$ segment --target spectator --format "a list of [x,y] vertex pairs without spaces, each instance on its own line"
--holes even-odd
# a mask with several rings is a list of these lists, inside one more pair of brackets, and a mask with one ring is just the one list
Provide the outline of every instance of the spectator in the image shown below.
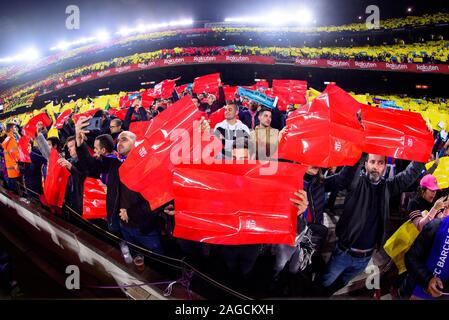
[[119,135],[123,130],[122,129],[122,122],[121,120],[117,118],[118,119],[112,119],[110,122],[110,134],[113,139],[115,145],[117,144],[117,140]]
[[236,138],[241,137],[249,137],[250,133],[248,127],[244,125],[241,121],[236,119],[237,107],[235,103],[229,102],[225,107],[225,120],[217,124],[214,129],[214,133],[217,138],[221,139],[223,146],[222,153],[222,157],[226,159],[232,159],[232,147],[234,142]]
[[411,220],[420,232],[423,229],[425,225],[431,221],[436,218],[443,218],[444,215],[443,210],[448,206],[449,202],[447,200],[448,196],[445,196],[438,199],[433,206],[430,212],[417,210],[411,212],[409,215],[410,222]]
[[[206,112],[208,116],[209,115],[214,112],[221,108],[226,104],[224,90],[221,83],[220,83],[218,88],[219,92],[219,94],[218,101],[214,94],[209,94],[207,97],[207,102],[205,103],[201,103],[200,107],[200,111]],[[199,93],[198,97],[202,102],[201,93],[200,95]]]
[[[405,262],[408,272],[405,282],[408,282],[403,286],[410,290],[405,294],[412,295],[412,299],[430,299],[443,298],[447,299],[447,294],[449,290],[449,261],[446,259],[448,250],[447,245],[449,237],[448,233],[449,227],[449,216],[442,219],[436,219],[428,223],[423,229],[405,256]],[[446,293],[445,297],[442,293]]]
[[426,174],[420,181],[420,185],[418,189],[418,195],[409,202],[407,208],[407,212],[411,213],[417,210],[421,212],[422,211],[429,211],[432,207],[435,196],[438,190],[440,190],[438,183],[435,177],[430,174]]
[[89,118],[81,117],[76,125],[76,152],[80,163],[89,176],[96,176],[102,174],[107,176],[106,182],[107,188],[106,200],[108,228],[113,232],[117,233],[121,232],[125,240],[142,246],[157,253],[162,253],[163,251],[160,240],[160,232],[158,228],[158,216],[151,212],[149,203],[143,198],[141,194],[130,190],[120,181],[119,172],[119,168],[134,146],[136,139],[136,135],[126,130],[119,135],[117,148],[119,156],[113,154],[105,155],[103,154],[98,158],[91,157],[84,141],[85,137],[89,132],[83,129],[88,125]]
[[16,139],[17,129],[16,125],[12,123],[8,123],[6,127],[7,136],[6,137],[2,144],[4,155],[8,179],[13,180],[14,190],[21,198],[23,193],[22,188],[22,176],[19,170],[19,157],[18,144]]
[[[386,234],[386,225],[389,214],[389,201],[390,197],[405,191],[420,175],[425,169],[424,164],[416,162],[411,163],[406,170],[388,179],[382,178],[386,168],[386,157],[370,154],[361,158],[356,166],[343,168],[340,173],[329,177],[325,181],[326,185],[335,186],[340,190],[347,189],[348,193],[345,200],[344,211],[336,227],[337,245],[328,264],[325,272],[321,277],[321,282],[327,294],[331,294],[345,285],[365,269],[375,250],[384,243]],[[364,175],[359,175],[363,163],[366,171]]]

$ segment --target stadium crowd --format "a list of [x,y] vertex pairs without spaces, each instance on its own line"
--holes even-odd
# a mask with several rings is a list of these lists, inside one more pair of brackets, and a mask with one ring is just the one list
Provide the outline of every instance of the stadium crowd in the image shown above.
[[[405,257],[397,258],[397,254],[391,254],[395,262],[399,260],[406,265],[406,272],[396,271],[396,291],[399,298],[439,298],[449,288],[448,267],[444,266],[441,277],[432,273],[427,257],[441,242],[441,230],[447,231],[448,200],[433,173],[438,169],[440,161],[448,152],[449,142],[443,130],[434,130],[435,144],[431,154],[438,154],[432,166],[426,168],[425,163],[395,159],[375,154],[364,154],[354,166],[327,168],[308,166],[304,175],[304,187],[293,194],[290,203],[297,208],[297,225],[295,245],[263,244],[239,245],[221,245],[182,239],[172,236],[176,220],[176,202],[172,201],[154,209],[143,194],[129,189],[120,173],[120,168],[135,147],[138,132],[132,132],[133,124],[158,118],[182,97],[190,96],[194,104],[205,115],[198,128],[202,132],[209,132],[221,142],[222,150],[218,157],[234,161],[254,159],[275,161],[279,142],[289,131],[286,121],[295,114],[295,106],[291,104],[284,110],[269,108],[258,102],[236,94],[231,98],[226,94],[220,81],[217,95],[205,92],[194,94],[188,86],[178,93],[175,89],[170,97],[159,97],[148,103],[143,94],[130,94],[119,102],[127,113],[120,119],[107,102],[101,109],[87,108],[96,112],[89,116],[76,103],[73,111],[63,118],[59,129],[55,129],[55,121],[65,110],[63,105],[52,116],[53,122],[38,121],[31,129],[25,121],[20,128],[12,118],[2,129],[1,140],[2,181],[5,187],[20,196],[22,201],[41,205],[70,221],[73,214],[83,215],[84,182],[88,178],[100,179],[106,191],[106,217],[96,222],[106,230],[155,253],[184,258],[211,270],[226,283],[242,290],[260,289],[261,282],[271,294],[291,296],[330,296],[364,271],[375,252],[382,250],[387,238],[387,225],[389,221],[392,200],[404,193],[419,190],[411,202],[403,219],[417,226],[417,231]],[[51,157],[56,154],[57,164],[70,172],[62,208],[45,202],[43,182],[49,177]],[[337,244],[327,265],[322,254],[329,237],[329,231],[324,222],[324,214],[335,214],[335,198],[340,191],[346,191],[343,210],[336,228]],[[30,161],[20,162],[21,135],[24,131],[32,137],[27,144]],[[211,123],[212,116],[221,110],[223,118]],[[90,128],[92,117],[98,120],[97,127]],[[222,202],[231,202],[235,200],[223,198]]]

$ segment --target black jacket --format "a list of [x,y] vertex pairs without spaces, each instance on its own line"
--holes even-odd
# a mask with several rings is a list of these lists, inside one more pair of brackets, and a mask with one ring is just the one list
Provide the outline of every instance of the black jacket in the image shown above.
[[[339,242],[347,247],[351,247],[359,237],[364,227],[367,220],[367,214],[370,212],[369,207],[369,198],[371,190],[373,186],[366,174],[361,174],[361,169],[364,164],[366,156],[362,156],[358,163],[352,167],[345,167],[337,174],[326,178],[325,183],[326,189],[335,189],[340,190],[347,189],[348,193],[345,200],[344,211],[336,227],[336,234]],[[381,195],[381,201],[380,205],[381,211],[381,227],[378,234],[376,243],[379,248],[386,241],[386,227],[389,217],[389,201],[391,196],[398,195],[403,192],[420,176],[421,172],[425,170],[424,164],[416,162],[411,162],[406,170],[396,175],[390,179],[381,178],[379,184]]]
[[319,224],[323,224],[323,217],[325,205],[325,191],[324,182],[319,175],[315,175],[310,182],[308,189],[306,190],[308,198],[309,206],[309,212],[312,216],[312,223]]
[[106,157],[102,157],[99,159],[92,157],[89,152],[87,144],[85,143],[75,149],[78,156],[79,168],[86,173],[87,176],[97,178],[102,174],[107,174],[108,176],[107,184],[106,205],[108,226],[111,231],[118,232],[119,230],[119,215],[118,217],[119,209],[119,190],[120,186],[119,169],[122,163],[119,159]]
[[410,295],[417,284],[421,285],[423,288],[427,288],[429,282],[433,276],[432,271],[429,271],[426,265],[430,252],[432,248],[434,239],[439,229],[441,219],[435,219],[426,224],[409,250],[405,255],[405,264],[408,272],[406,280],[407,284],[405,285],[406,289],[405,295]]
[[129,220],[128,224],[130,227],[139,228],[142,233],[148,233],[158,226],[158,215],[152,213],[148,201],[144,199],[140,193],[130,190],[120,181],[119,170],[122,163],[119,159],[106,157],[101,157],[100,159],[96,159],[89,154],[86,143],[83,143],[82,147],[77,147],[77,153],[80,165],[87,172],[88,176],[96,178],[101,174],[108,174],[107,185],[106,204],[108,225],[111,231],[118,231],[120,222],[119,212],[122,208],[127,210]]
[[[81,168],[78,159],[70,159],[72,166],[70,170],[71,175],[69,176],[68,183],[66,189],[65,202],[66,206],[67,206],[76,212],[81,215],[83,212],[83,205],[84,183],[86,178],[86,174]],[[94,177],[99,179],[99,176]]]
[[207,103],[201,103],[199,109],[200,111],[205,112],[209,115],[214,112],[221,108],[226,104],[224,91],[223,87],[219,87],[219,95],[216,101],[211,105],[210,105]]

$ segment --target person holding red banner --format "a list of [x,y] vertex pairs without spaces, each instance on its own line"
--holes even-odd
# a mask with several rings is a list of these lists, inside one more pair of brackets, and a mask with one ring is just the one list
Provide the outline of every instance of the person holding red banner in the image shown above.
[[[327,266],[319,281],[325,290],[321,294],[331,295],[350,281],[359,274],[364,271],[376,249],[381,248],[386,239],[386,227],[389,216],[389,198],[406,191],[408,187],[416,181],[425,170],[424,163],[416,162],[411,162],[406,170],[389,179],[383,178],[386,168],[386,156],[371,154],[364,154],[356,165],[352,167],[345,167],[337,174],[326,178],[325,183],[329,186],[335,186],[338,190],[348,189],[348,194],[345,199],[344,211],[336,227],[337,245]],[[366,172],[360,174],[363,166]]]
[[102,174],[107,176],[107,181],[106,206],[108,227],[111,232],[121,233],[126,241],[142,246],[156,253],[163,253],[158,226],[159,217],[152,211],[148,202],[141,194],[130,190],[120,181],[119,169],[123,162],[134,147],[136,137],[134,133],[126,131],[119,134],[117,148],[119,155],[102,155],[98,158],[92,157],[89,153],[87,145],[84,141],[85,135],[90,132],[84,129],[88,124],[89,118],[81,117],[76,124],[76,151],[81,167],[87,172],[87,176],[95,178]]
[[209,115],[214,112],[221,108],[226,104],[224,90],[221,81],[220,82],[218,88],[218,101],[215,95],[211,93],[208,94],[206,103],[201,103],[200,108],[199,106],[200,111],[205,112]]
[[119,135],[123,130],[122,129],[122,122],[121,120],[117,118],[118,119],[112,119],[110,122],[109,129],[110,127],[110,134],[113,139],[115,145],[117,144],[117,140]]

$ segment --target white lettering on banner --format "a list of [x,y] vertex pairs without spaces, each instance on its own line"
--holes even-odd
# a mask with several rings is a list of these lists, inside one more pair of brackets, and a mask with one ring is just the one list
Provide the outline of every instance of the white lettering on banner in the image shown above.
[[97,76],[100,77],[102,77],[110,73],[112,71],[108,70],[103,71],[97,72]]
[[89,75],[81,77],[81,81],[86,81],[92,78],[92,75]]
[[[438,259],[437,266],[434,270],[433,274],[436,276],[440,275],[442,273],[442,269],[444,269],[448,254],[449,254],[449,246],[445,245],[449,243],[449,235],[447,235],[445,239],[445,244]],[[449,230],[446,231],[449,233]]]
[[413,145],[413,139],[409,138],[408,137],[407,142],[408,147],[412,147]]
[[128,66],[123,66],[125,67],[120,67],[116,68],[116,71],[119,73],[124,72],[130,69],[132,67]]
[[138,68],[143,69],[153,66],[157,63],[153,61],[145,64],[141,63],[138,64]]
[[143,148],[140,148],[138,152],[140,157],[142,157],[142,158],[146,156],[148,152],[147,151],[145,148],[146,147],[141,147]]
[[316,65],[318,64],[318,60],[308,59],[299,59],[297,58],[295,62],[298,64],[305,65]]
[[172,65],[175,64],[180,64],[185,62],[184,58],[177,58],[173,59],[164,59],[164,64]]
[[246,223],[246,229],[252,230],[256,228],[256,221],[254,220],[247,220]]
[[417,70],[424,72],[427,72],[440,71],[439,67],[435,65],[417,65]]
[[367,69],[373,68],[377,68],[377,64],[372,62],[364,62],[356,61],[355,64],[356,67]]
[[75,80],[70,80],[66,83],[69,85],[71,85],[77,82],[77,79],[73,79]]
[[408,70],[408,66],[405,64],[400,64],[386,63],[386,68],[393,70]]
[[341,150],[341,142],[339,141],[335,141],[335,151],[340,152]]
[[206,56],[204,57],[194,57],[194,62],[198,62],[201,63],[215,61],[217,60],[216,57]]
[[233,62],[249,62],[249,57],[237,56],[226,56],[226,61]]
[[329,60],[327,61],[327,65],[328,65],[332,67],[350,67],[350,65],[348,61],[336,61]]

